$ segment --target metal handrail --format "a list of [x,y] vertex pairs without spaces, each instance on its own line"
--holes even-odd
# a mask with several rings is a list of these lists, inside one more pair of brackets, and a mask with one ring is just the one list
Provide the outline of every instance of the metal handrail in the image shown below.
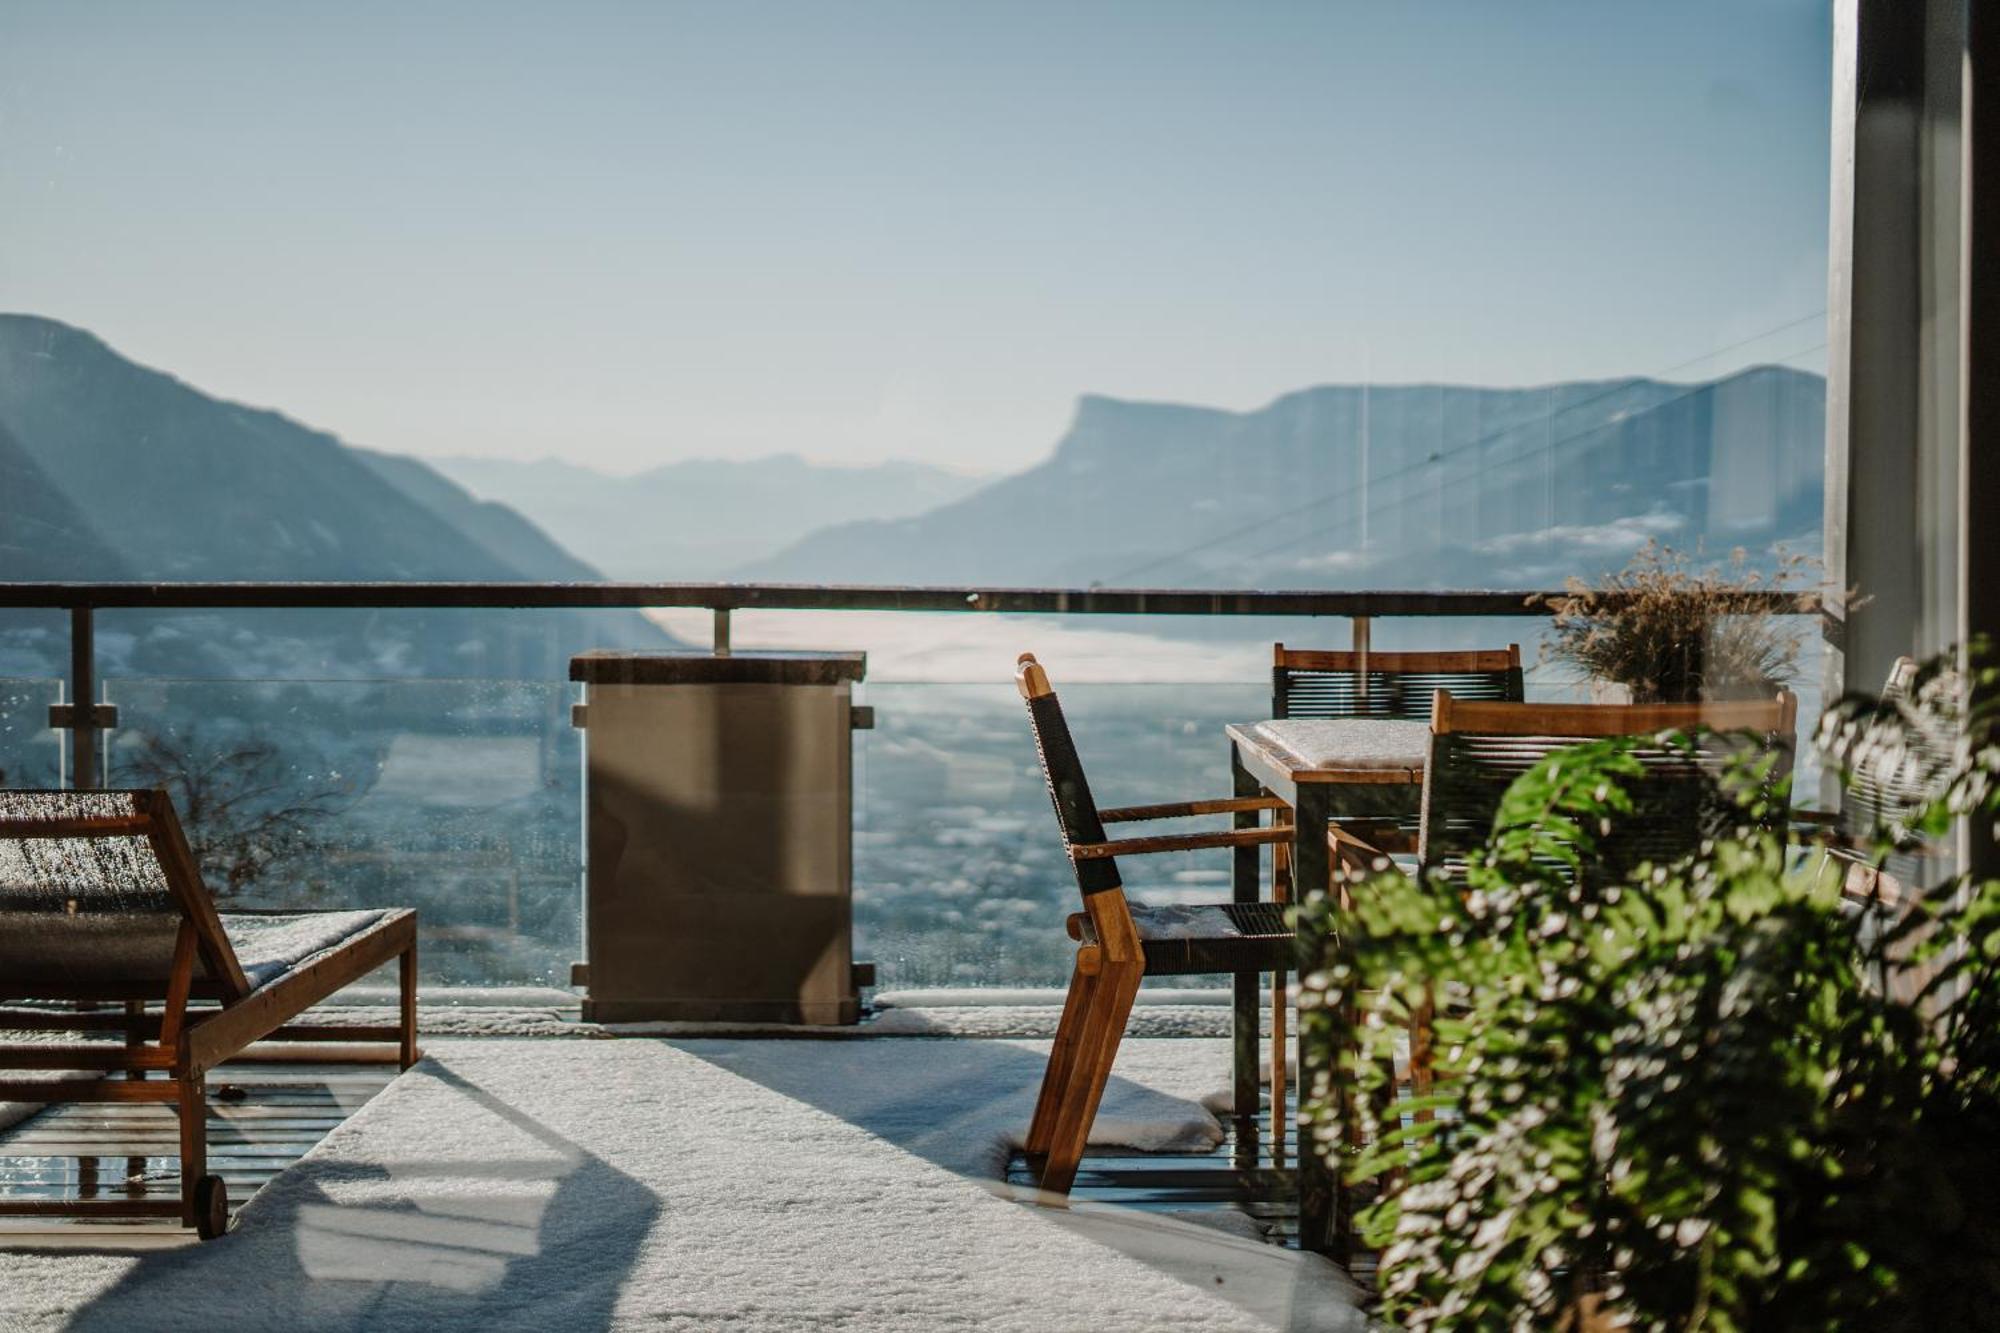
[[[1063,614],[1465,617],[1551,614],[1551,600],[1568,595],[1561,591],[1471,590],[1295,590],[1002,587],[806,584],[589,582],[0,582],[0,609],[394,609],[657,608],[920,611]],[[1823,606],[1812,593],[1756,590],[1740,594],[1743,608],[1782,614],[1817,614]],[[1614,605],[1618,594],[1598,594]]]
[[[1542,600],[1561,594],[1512,591],[1385,591],[1144,589],[705,583],[396,582],[230,582],[0,583],[0,608],[369,608],[659,608],[940,611],[1088,614],[1418,616],[1546,614]],[[1771,609],[1793,609],[1797,599],[1776,594]]]
[[[73,730],[75,785],[95,786],[99,777],[99,729],[115,724],[113,710],[90,702],[95,694],[94,613],[108,609],[707,609],[713,611],[715,651],[729,652],[731,612],[738,610],[838,610],[1023,614],[1343,617],[1352,621],[1356,646],[1365,649],[1374,617],[1448,617],[1550,615],[1556,591],[1382,591],[1078,588],[708,583],[561,582],[0,582],[0,609],[49,609],[70,614],[70,705],[51,722]],[[1835,613],[1811,595],[1767,590],[1743,594],[1743,610],[1820,616],[1827,637],[1837,643],[1840,623]]]

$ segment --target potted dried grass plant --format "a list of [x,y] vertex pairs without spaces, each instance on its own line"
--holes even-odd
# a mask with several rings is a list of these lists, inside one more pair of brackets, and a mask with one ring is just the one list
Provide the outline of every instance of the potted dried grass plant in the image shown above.
[[1773,591],[1791,598],[1790,609],[1809,613],[1819,604],[1813,562],[1802,556],[1783,556],[1772,574],[1753,568],[1740,547],[1724,563],[1703,565],[1698,556],[1649,541],[1624,567],[1594,587],[1572,578],[1564,594],[1549,598],[1555,631],[1543,650],[1546,657],[1578,667],[1601,694],[1607,686],[1637,703],[1678,702],[1769,696],[1792,681],[1810,621],[1777,613],[1769,602]]

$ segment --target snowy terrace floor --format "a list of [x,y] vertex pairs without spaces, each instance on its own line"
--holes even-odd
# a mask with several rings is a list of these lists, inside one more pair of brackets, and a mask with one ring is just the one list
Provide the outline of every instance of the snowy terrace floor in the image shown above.
[[[1073,1329],[1095,1328],[1340,1329],[1364,1327],[1353,1286],[1329,1263],[1257,1238],[1282,1217],[1261,1191],[1270,1182],[1209,1110],[1228,1080],[1228,1043],[1219,1037],[1135,1038],[1124,1046],[1075,1203],[1067,1210],[1035,1206],[1009,1150],[1028,1117],[1048,1045],[1044,1038],[810,1040],[622,1033],[612,1041],[551,1005],[549,1012],[428,1009],[425,1027],[444,1032],[538,1031],[542,1036],[428,1036],[426,1061],[392,1081],[341,1066],[244,1071],[244,1097],[220,1110],[231,1137],[272,1151],[242,1154],[239,1198],[264,1177],[224,1239],[204,1245],[150,1227],[50,1226],[0,1237],[0,1328],[421,1329]],[[1044,1021],[1029,1004],[956,1015],[921,1005],[889,1010],[864,1032],[1029,1028]],[[48,1146],[71,1149],[75,1108],[30,1117],[0,1137],[0,1160]],[[149,1131],[121,1124],[116,1156],[96,1167],[97,1188],[129,1170]],[[170,1187],[171,1158],[146,1162],[147,1188]],[[1163,1005],[1134,1026],[1165,1026]]]

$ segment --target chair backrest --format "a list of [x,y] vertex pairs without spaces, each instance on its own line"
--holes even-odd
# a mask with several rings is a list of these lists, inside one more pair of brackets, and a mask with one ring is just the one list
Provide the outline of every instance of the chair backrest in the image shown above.
[[1749,750],[1773,757],[1768,777],[1774,806],[1767,817],[1775,826],[1784,820],[1782,792],[1791,772],[1797,699],[1786,691],[1769,700],[1639,705],[1535,704],[1461,701],[1441,690],[1433,707],[1432,740],[1422,799],[1419,859],[1433,873],[1458,874],[1468,853],[1486,842],[1506,791],[1513,781],[1553,753],[1590,739],[1682,732],[1690,736],[1689,746],[1641,746],[1632,752],[1645,774],[1624,784],[1643,815],[1621,820],[1597,848],[1605,873],[1619,879],[1646,861],[1665,862],[1695,851],[1702,839],[1730,831],[1741,809],[1717,784],[1718,777]]
[[11,998],[154,999],[164,995],[183,930],[193,934],[195,992],[232,1000],[248,992],[247,982],[193,861],[167,792],[155,790],[0,790],[0,994]]
[[[1893,664],[1880,697],[1884,704],[1897,705],[1908,725],[1909,750],[1897,754],[1869,753],[1857,756],[1841,805],[1840,824],[1851,845],[1871,854],[1877,840],[1900,828],[1937,795],[1943,777],[1954,765],[1955,718],[1934,716],[1931,710],[1907,707],[1919,668],[1916,660],[1905,655]],[[1885,858],[1883,866],[1903,887],[1919,891],[1943,875],[1945,861],[1938,848],[1909,845],[1897,847]],[[1939,681],[1949,692],[1956,681]]]
[[1111,858],[1081,858],[1075,855],[1075,846],[1105,842],[1105,830],[1058,699],[1045,672],[1031,654],[1022,654],[1017,662],[1016,683],[1027,705],[1040,761],[1067,854],[1086,904],[1096,894],[1122,888],[1117,866]]
[[1338,718],[1363,717],[1429,721],[1435,692],[1444,689],[1460,700],[1521,701],[1525,696],[1519,645],[1509,645],[1506,649],[1430,652],[1327,651],[1290,649],[1281,643],[1274,645],[1272,715],[1277,718]]

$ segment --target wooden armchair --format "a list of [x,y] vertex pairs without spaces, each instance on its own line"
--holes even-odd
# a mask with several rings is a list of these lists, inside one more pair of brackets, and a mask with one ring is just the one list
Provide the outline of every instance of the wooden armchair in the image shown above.
[[1907,889],[1919,889],[1943,876],[1946,854],[1933,843],[1908,833],[1907,826],[1940,790],[1952,766],[1956,731],[1953,721],[1921,703],[1912,708],[1911,690],[1920,669],[1916,661],[1906,656],[1895,661],[1880,696],[1881,703],[1901,711],[1908,730],[1908,748],[1891,753],[1877,750],[1857,754],[1837,811],[1798,811],[1793,816],[1794,834],[1800,842],[1819,842],[1832,856],[1849,861],[1871,862],[1880,854],[1882,868]]
[[[1692,735],[1693,748],[1638,748],[1633,755],[1646,771],[1632,795],[1649,817],[1623,820],[1597,847],[1603,874],[1621,879],[1643,863],[1672,861],[1696,851],[1703,839],[1725,833],[1736,807],[1718,796],[1713,777],[1752,746],[1777,758],[1767,778],[1774,804],[1770,818],[1780,830],[1785,824],[1782,793],[1791,772],[1797,699],[1787,691],[1767,700],[1648,705],[1540,704],[1460,701],[1439,689],[1431,708],[1432,740],[1421,798],[1417,852],[1417,872],[1456,879],[1463,874],[1469,854],[1487,842],[1507,787],[1549,755],[1590,739],[1682,732]],[[1334,827],[1329,833],[1336,878],[1343,892],[1391,864],[1384,851],[1349,828]],[[1419,1096],[1431,1088],[1429,1015],[1419,1012],[1411,1032],[1410,1081]]]
[[[1063,843],[1082,896],[1084,910],[1068,917],[1068,932],[1078,944],[1071,981],[1025,1147],[1044,1191],[1061,1196],[1069,1192],[1143,976],[1147,975],[1258,974],[1292,967],[1296,939],[1277,902],[1154,907],[1126,900],[1117,868],[1121,856],[1280,843],[1293,835],[1286,825],[1111,840],[1104,825],[1285,808],[1273,797],[1229,798],[1100,810],[1095,803],[1057,697],[1033,655],[1021,655],[1015,677],[1027,706]],[[1284,1053],[1281,1031],[1271,1059],[1281,1106]]]
[[[122,1035],[123,1040],[0,1043],[0,1070],[84,1074],[47,1081],[0,1077],[0,1102],[173,1102],[180,1119],[181,1198],[177,1201],[138,1198],[52,1199],[0,1197],[0,1215],[177,1216],[206,1240],[226,1231],[229,1207],[223,1180],[207,1171],[206,1075],[261,1039],[382,1044],[358,1057],[410,1066],[416,1059],[416,913],[405,909],[270,913],[217,912],[165,791],[7,791],[0,791],[0,998],[31,1003],[0,1010],[0,1029]],[[400,961],[401,1011],[397,1026],[290,1025],[304,1010],[393,959]],[[49,1001],[122,1001],[122,1012],[65,1012]]]
[[[1328,651],[1293,649],[1277,642],[1273,654],[1271,711],[1274,718],[1430,721],[1434,699],[1441,690],[1459,701],[1521,702],[1525,697],[1520,648],[1437,651]],[[1384,850],[1403,854],[1414,850],[1417,828],[1406,809],[1395,812],[1343,816],[1343,825]],[[1275,867],[1282,885],[1288,869],[1285,849],[1279,849]]]
[[[1907,825],[1936,795],[1953,766],[1956,734],[1946,719],[1908,707],[1920,668],[1914,659],[1905,655],[1893,663],[1879,699],[1904,710],[1911,732],[1908,751],[1857,755],[1838,811],[1800,811],[1792,817],[1796,839],[1816,844],[1822,857],[1819,873],[1836,877],[1847,908],[1863,916],[1870,933],[1894,930],[1944,873],[1947,854],[1932,841],[1907,833]],[[1901,1004],[1916,1001],[1945,960],[1923,960],[1919,939],[1930,932],[1928,927],[1891,948],[1872,984]]]

